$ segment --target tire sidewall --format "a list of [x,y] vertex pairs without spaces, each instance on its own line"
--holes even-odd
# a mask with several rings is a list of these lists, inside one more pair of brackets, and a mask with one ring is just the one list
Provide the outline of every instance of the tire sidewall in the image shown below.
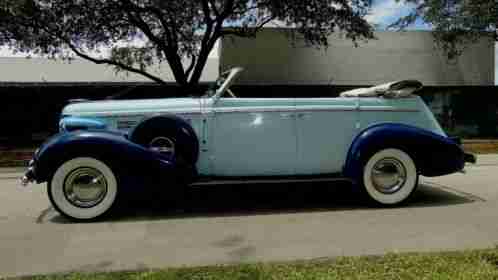
[[[65,162],[57,169],[48,185],[48,191],[49,197],[54,207],[57,210],[65,216],[77,220],[91,220],[100,217],[108,212],[115,203],[118,191],[118,184],[116,176],[109,166],[103,162],[97,159],[89,157],[78,157]],[[74,170],[81,167],[89,167],[97,169],[104,175],[107,182],[107,191],[103,200],[98,204],[89,208],[81,208],[74,205],[68,201],[64,192],[64,183],[67,176]]]
[[[397,205],[402,203],[407,200],[416,189],[418,182],[418,176],[416,166],[412,158],[408,154],[401,150],[392,148],[388,148],[379,151],[372,155],[365,164],[363,169],[362,180],[364,190],[370,199],[377,204],[389,206],[390,205]],[[386,194],[377,190],[373,184],[371,176],[372,170],[376,163],[383,158],[394,158],[401,162],[407,173],[407,178],[405,182],[399,190],[391,194]]]
[[175,145],[175,160],[180,160],[189,165],[194,166],[197,160],[199,147],[198,141],[193,130],[185,124],[184,124],[182,119],[175,117],[157,117],[145,121],[133,129],[130,135],[130,140],[146,148],[148,148],[150,141],[157,137],[166,137],[173,141]]

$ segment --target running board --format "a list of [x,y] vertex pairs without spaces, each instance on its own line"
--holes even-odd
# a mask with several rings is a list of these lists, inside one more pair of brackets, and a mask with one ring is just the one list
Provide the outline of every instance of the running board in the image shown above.
[[188,186],[195,187],[209,186],[222,185],[233,185],[256,184],[272,184],[295,183],[312,183],[333,182],[344,181],[351,182],[351,180],[347,178],[307,178],[285,179],[250,179],[244,178],[246,179],[226,179],[203,181],[199,181],[191,184]]

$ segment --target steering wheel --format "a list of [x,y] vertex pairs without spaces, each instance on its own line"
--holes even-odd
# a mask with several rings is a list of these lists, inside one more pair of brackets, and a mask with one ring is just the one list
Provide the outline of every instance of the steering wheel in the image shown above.
[[231,90],[230,88],[226,88],[228,89],[226,90],[232,98],[238,98]]

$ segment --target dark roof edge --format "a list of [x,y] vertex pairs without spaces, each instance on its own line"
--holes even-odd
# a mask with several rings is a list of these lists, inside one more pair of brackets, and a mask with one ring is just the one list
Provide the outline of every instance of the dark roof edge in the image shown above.
[[[85,87],[111,87],[134,86],[152,86],[156,87],[162,85],[152,82],[0,82],[0,87],[72,87],[76,87],[80,86]],[[240,83],[233,86],[248,86],[257,87],[270,86],[274,87],[277,86],[288,87],[293,86],[302,87],[306,86],[311,87],[369,87],[374,85],[368,84],[342,84],[338,85],[330,84],[317,84],[295,83],[297,84],[289,83]],[[494,87],[498,88],[498,85],[423,85],[427,88],[494,88]],[[178,86],[178,84],[174,82],[167,82],[165,86]],[[208,85],[212,83],[203,81],[198,84],[203,85]]]
[[[161,86],[160,84],[153,82],[0,82],[0,87],[68,87],[81,86],[85,87],[92,86],[110,86],[108,87],[117,86]],[[178,86],[178,84],[174,82],[166,82],[166,86]],[[201,85],[205,84],[209,84],[211,82],[200,82]]]

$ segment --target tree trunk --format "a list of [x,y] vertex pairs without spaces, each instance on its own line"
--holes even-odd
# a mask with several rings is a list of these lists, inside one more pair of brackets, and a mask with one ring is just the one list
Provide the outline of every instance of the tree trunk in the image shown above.
[[[191,77],[190,76],[189,84],[194,85],[198,84],[201,78],[204,69],[208,59],[210,51],[212,50],[215,44],[216,40],[217,39],[211,39],[207,44],[202,47],[201,48],[199,56]],[[216,38],[218,37],[214,36],[212,37]]]
[[174,55],[169,57],[168,62],[173,74],[176,81],[182,87],[187,85],[188,83],[188,79],[185,74],[181,60],[178,56],[179,55]]

